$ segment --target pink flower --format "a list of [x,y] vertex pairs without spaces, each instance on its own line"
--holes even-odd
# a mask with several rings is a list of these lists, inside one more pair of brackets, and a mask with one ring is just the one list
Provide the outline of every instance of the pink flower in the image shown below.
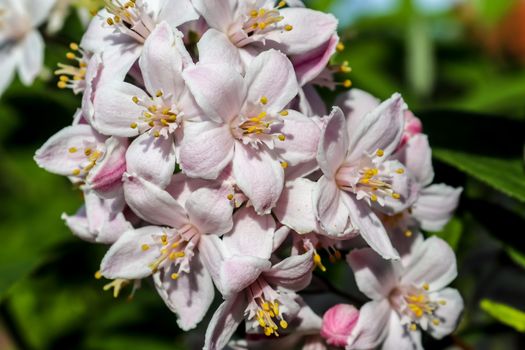
[[180,157],[181,168],[188,176],[209,179],[215,179],[228,164],[232,163],[233,175],[238,186],[251,201],[256,211],[261,214],[269,213],[276,203],[281,193],[284,182],[284,168],[313,160],[316,152],[319,129],[312,120],[293,110],[285,110],[288,103],[297,95],[298,87],[291,62],[281,52],[270,50],[259,55],[250,65],[244,78],[231,67],[224,65],[200,63],[184,72],[185,81],[208,120],[202,121],[190,121],[184,125],[184,137],[181,144]]
[[393,247],[382,223],[372,209],[373,208],[389,214],[400,212],[410,206],[413,200],[411,180],[407,175],[405,167],[398,161],[389,158],[397,148],[403,132],[403,122],[404,102],[399,94],[396,94],[363,117],[353,116],[347,121],[339,108],[334,108],[322,132],[317,158],[323,175],[318,181],[313,193],[314,210],[322,228],[329,234],[335,237],[346,235],[356,229],[367,243],[385,258],[400,258]]
[[463,309],[463,301],[457,290],[445,287],[457,276],[456,260],[452,249],[442,240],[436,237],[432,237],[424,241],[420,239],[415,241],[406,259],[398,261],[383,260],[379,255],[369,248],[352,251],[347,257],[348,262],[353,270],[359,290],[373,300],[361,307],[358,321],[350,335],[346,349],[373,349],[383,343],[383,349],[422,349],[421,338],[421,330],[425,330],[436,339],[440,339],[454,331],[459,317]]
[[323,322],[321,330],[321,335],[326,339],[327,343],[331,345],[343,347],[347,345],[348,338],[356,325],[359,317],[359,311],[354,306],[346,304],[337,304],[326,311],[323,317]]

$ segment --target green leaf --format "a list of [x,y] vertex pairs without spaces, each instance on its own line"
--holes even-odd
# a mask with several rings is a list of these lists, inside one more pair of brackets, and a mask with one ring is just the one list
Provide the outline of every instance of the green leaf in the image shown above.
[[489,314],[500,322],[509,326],[515,329],[520,332],[525,333],[525,312],[516,309],[510,306],[487,299],[483,299],[480,304],[481,309]]
[[456,168],[500,191],[511,197],[523,202],[525,202],[525,176],[522,159],[506,159],[499,157],[495,157],[485,156],[452,150],[438,148],[433,150],[434,157]]
[[517,250],[511,247],[506,247],[506,249],[505,249],[510,258],[517,264],[524,268],[525,268],[525,254],[524,254]]
[[452,248],[452,249],[457,250],[459,242],[463,232],[463,225],[462,221],[458,218],[454,217],[449,222],[444,228],[443,230],[434,234],[439,237],[446,241]]

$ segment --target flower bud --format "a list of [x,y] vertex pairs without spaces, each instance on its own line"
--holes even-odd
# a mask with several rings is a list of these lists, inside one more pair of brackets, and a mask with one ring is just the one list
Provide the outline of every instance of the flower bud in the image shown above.
[[321,330],[321,334],[326,340],[328,344],[335,346],[339,346],[343,347],[347,345],[347,340],[357,323],[359,316],[359,311],[354,306],[346,304],[338,304],[327,310],[323,317],[323,321]]

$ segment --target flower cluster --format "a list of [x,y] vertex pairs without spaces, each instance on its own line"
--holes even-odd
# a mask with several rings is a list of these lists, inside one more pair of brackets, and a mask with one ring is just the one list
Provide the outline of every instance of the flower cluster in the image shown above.
[[[449,245],[435,237],[424,239],[421,230],[438,231],[447,223],[456,207],[461,190],[434,183],[430,147],[419,120],[408,109],[399,93],[383,102],[356,88],[339,95],[330,113],[315,87],[351,87],[348,79],[338,83],[334,77],[351,70],[346,62],[337,66],[331,60],[337,50],[344,49],[337,34],[337,21],[334,16],[305,8],[301,1],[245,0],[105,0],[105,7],[93,18],[80,44],[70,44],[69,64],[60,64],[58,86],[82,95],[82,103],[71,124],[50,138],[35,154],[37,164],[48,171],[67,177],[83,191],[85,203],[74,216],[62,216],[69,228],[83,240],[111,245],[96,276],[114,280],[106,286],[118,293],[127,283],[137,288],[141,280],[151,278],[166,306],[175,313],[181,329],[192,330],[207,314],[218,290],[223,300],[209,321],[203,347],[207,349],[263,347],[271,343],[281,348],[338,346],[355,349],[421,348],[421,329],[438,339],[453,332],[464,304],[456,290],[445,287],[457,276],[455,257]],[[333,264],[342,259],[343,250],[361,292],[372,300],[364,305],[336,305],[320,319],[298,293],[311,285],[313,271],[325,272],[324,256]],[[246,328],[247,339],[230,340],[243,321]]]

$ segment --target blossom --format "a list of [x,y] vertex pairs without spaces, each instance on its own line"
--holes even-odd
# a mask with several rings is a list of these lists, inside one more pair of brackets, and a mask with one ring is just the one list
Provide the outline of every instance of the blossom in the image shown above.
[[221,348],[225,346],[243,318],[247,320],[247,329],[260,327],[266,336],[278,335],[281,329],[287,329],[289,321],[293,320],[301,308],[296,301],[295,291],[302,289],[310,283],[313,261],[311,252],[296,256],[292,256],[273,264],[270,258],[280,235],[276,230],[274,219],[270,215],[258,216],[253,209],[245,207],[234,213],[234,228],[221,239],[216,236],[204,242],[203,247],[207,253],[204,261],[210,272],[217,287],[225,299],[214,314],[207,328],[204,348],[209,349]]
[[146,91],[127,82],[114,81],[98,87],[94,99],[94,127],[103,134],[130,137],[138,136],[131,144],[127,156],[130,172],[137,172],[140,167],[144,177],[163,187],[168,184],[175,169],[176,159],[176,138],[180,137],[183,120],[198,117],[199,111],[182,78],[182,71],[189,63],[188,54],[181,40],[180,32],[174,32],[167,23],[163,21],[150,35],[139,61]]
[[180,151],[180,164],[182,169],[188,176],[210,179],[215,178],[231,162],[234,177],[238,186],[250,200],[257,212],[261,214],[269,213],[279,198],[284,184],[284,168],[306,162],[315,158],[319,129],[313,121],[298,112],[285,109],[287,105],[297,94],[298,88],[292,65],[285,55],[274,50],[269,50],[259,55],[250,65],[244,78],[230,66],[211,64],[199,64],[183,72],[186,83],[208,120],[194,122],[190,121],[184,125],[184,134]]
[[372,299],[361,308],[358,321],[348,340],[347,349],[373,349],[383,343],[382,349],[422,349],[421,340],[421,330],[425,330],[437,340],[453,332],[463,308],[463,301],[457,290],[445,287],[457,276],[456,260],[452,249],[440,238],[432,237],[425,240],[416,240],[408,257],[403,261],[392,261],[384,260],[370,248],[355,250],[348,255],[347,259],[354,273],[359,290]]
[[347,344],[347,340],[357,323],[359,316],[359,311],[354,306],[346,304],[337,304],[326,311],[323,317],[323,322],[321,330],[321,335],[326,339],[327,343],[336,346],[344,346]]
[[0,95],[5,91],[13,79],[15,71],[18,71],[20,79],[24,85],[31,85],[36,77],[42,69],[44,61],[44,43],[40,34],[37,29],[46,19],[50,12],[55,0],[46,0],[38,1],[38,5],[31,0],[0,0]]
[[339,108],[335,108],[329,118],[322,132],[317,159],[323,175],[318,181],[314,190],[313,198],[316,215],[323,229],[332,236],[342,236],[357,228],[367,243],[385,258],[395,258],[399,257],[391,243],[384,227],[377,215],[373,212],[372,207],[390,214],[401,211],[411,204],[412,194],[410,179],[407,175],[404,166],[398,161],[390,159],[390,155],[397,149],[403,130],[403,119],[404,103],[400,95],[396,94],[366,115],[352,117],[347,121]]
[[127,203],[138,216],[147,221],[150,225],[125,232],[111,247],[101,263],[101,271],[104,277],[112,279],[139,279],[154,275],[156,288],[170,309],[178,315],[178,325],[185,330],[193,328],[204,316],[214,297],[213,285],[209,274],[202,264],[206,251],[202,251],[202,244],[214,235],[219,235],[229,231],[232,225],[231,213],[233,209],[223,190],[205,186],[201,183],[188,180],[180,174],[174,175],[168,189],[164,190],[136,175],[126,173],[124,181],[124,190]]
[[140,55],[149,36],[155,29],[157,25],[165,21],[174,29],[184,23],[197,19],[198,15],[191,4],[190,0],[181,0],[173,1],[167,0],[153,1],[141,0],[121,2],[120,0],[104,0],[105,6],[93,19],[82,39],[81,46],[85,49],[94,53],[102,53],[105,63],[116,72],[115,80],[123,79]]

